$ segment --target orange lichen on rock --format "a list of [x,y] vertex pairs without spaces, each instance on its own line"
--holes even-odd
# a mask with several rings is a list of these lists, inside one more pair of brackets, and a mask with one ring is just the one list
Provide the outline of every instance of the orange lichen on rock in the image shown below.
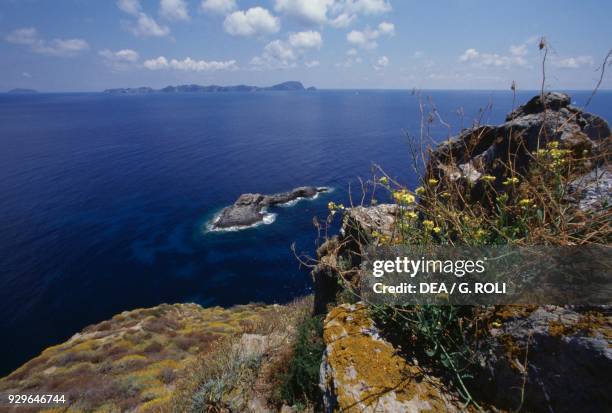
[[448,412],[459,411],[451,398],[440,390],[442,386],[440,382],[428,376],[417,367],[398,355],[392,345],[379,337],[365,306],[361,304],[354,305],[342,305],[333,309],[328,315],[324,324],[324,338],[327,346],[321,371],[321,382],[324,387],[326,410],[348,412],[386,412],[391,411],[414,412]]

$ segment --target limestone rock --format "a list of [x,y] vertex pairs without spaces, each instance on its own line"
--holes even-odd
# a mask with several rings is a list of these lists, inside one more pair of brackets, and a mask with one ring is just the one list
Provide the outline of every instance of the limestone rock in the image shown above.
[[410,364],[397,354],[393,346],[380,337],[363,304],[342,305],[333,309],[326,318],[324,324],[324,338],[327,346],[320,372],[320,385],[324,395],[324,404],[325,412],[411,412],[453,412],[460,411],[452,398],[441,390],[443,386],[440,382],[424,374],[417,366]]
[[545,412],[571,412],[584,411],[595,412],[606,411],[612,403],[612,384],[609,379],[612,375],[612,350],[611,346],[612,314],[610,308],[566,308],[551,306],[542,306],[525,316],[514,317],[503,321],[501,327],[491,332],[497,344],[487,361],[485,371],[479,377],[479,387],[484,397],[489,398],[499,407],[515,410],[522,404],[524,411]]
[[311,272],[315,294],[314,311],[317,315],[327,313],[327,306],[335,301],[338,293],[343,289],[341,277],[338,272],[340,265],[344,271],[343,279],[351,283],[354,288],[358,288],[360,280],[360,273],[358,269],[361,262],[362,253],[361,246],[373,243],[376,239],[371,235],[375,231],[384,236],[391,236],[393,232],[397,208],[396,204],[381,204],[376,206],[368,207],[357,206],[346,210],[340,234],[329,239],[317,250],[317,256],[318,262]]

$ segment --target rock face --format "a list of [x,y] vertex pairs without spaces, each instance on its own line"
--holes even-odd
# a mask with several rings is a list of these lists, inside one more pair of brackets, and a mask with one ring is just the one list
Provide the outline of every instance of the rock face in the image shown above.
[[435,178],[449,177],[451,181],[463,181],[470,182],[474,197],[481,191],[479,179],[482,175],[491,175],[498,178],[495,184],[499,187],[503,178],[508,174],[507,165],[512,164],[519,173],[525,172],[533,157],[529,154],[540,148],[544,148],[548,142],[558,141],[562,148],[572,150],[578,154],[585,150],[597,154],[600,149],[610,145],[610,129],[606,121],[595,115],[584,112],[570,104],[571,99],[567,94],[553,92],[544,94],[544,105],[540,96],[536,96],[524,105],[517,108],[508,115],[505,122],[497,126],[485,125],[465,130],[458,135],[441,144],[432,152],[426,173]]
[[326,347],[320,373],[320,385],[324,395],[324,404],[325,412],[363,412],[367,413],[380,412],[458,412],[456,401],[439,389],[444,388],[439,381],[432,378],[397,354],[393,346],[379,337],[378,333],[363,304],[353,305],[342,305],[333,309],[327,316],[324,323],[324,336]]
[[570,195],[577,199],[579,203],[578,207],[583,211],[596,211],[601,210],[607,206],[612,205],[612,172],[608,166],[600,169],[597,168],[571,182],[569,187]]
[[[491,348],[482,358],[482,365],[472,387],[478,398],[503,410],[514,411],[522,405],[524,411],[542,412],[605,411],[612,403],[612,386],[609,379],[612,375],[612,310],[608,307],[586,308],[500,306],[492,317],[489,331]],[[353,403],[366,411],[418,411],[415,406],[397,408],[398,396],[403,402],[414,399],[414,393],[404,396],[394,393],[385,397],[382,405],[395,407],[377,410],[371,405],[358,403],[359,398],[376,388],[386,386],[388,377],[397,377],[397,367],[412,369],[409,361],[396,359],[392,354],[390,345],[381,340],[361,305],[340,305],[329,310],[337,300],[341,300],[348,288],[359,286],[361,275],[359,268],[361,253],[359,245],[376,242],[371,232],[387,235],[393,232],[396,213],[395,206],[383,204],[371,207],[358,207],[347,210],[341,233],[321,246],[317,252],[319,262],[312,272],[315,294],[315,311],[327,315],[324,332],[327,348],[321,372],[321,383],[324,389],[327,411],[339,411]],[[609,181],[605,172],[600,170],[582,178],[584,191],[589,192],[589,185],[601,188]],[[434,401],[448,403],[437,391]],[[595,193],[597,201],[606,190]],[[385,378],[378,375],[378,371],[385,371]],[[429,400],[424,397],[419,396],[418,401]],[[434,379],[433,388],[439,389]]]
[[[371,245],[377,242],[373,234],[374,230],[383,236],[391,236],[393,231],[398,207],[394,204],[381,204],[376,206],[368,207],[357,206],[346,210],[340,234],[331,238],[318,248],[317,253],[318,262],[311,273],[315,295],[314,310],[316,314],[325,314],[329,304],[336,301],[337,295],[347,287],[340,284],[341,279],[338,270],[344,270],[343,279],[350,283],[352,288],[358,289],[360,284],[360,273],[358,269],[363,252],[360,247],[364,245]],[[342,262],[342,269],[338,264]]]
[[544,305],[527,314],[521,314],[502,320],[500,328],[490,331],[496,342],[492,354],[486,362],[486,371],[477,378],[483,396],[495,402],[498,407],[514,410],[522,405],[524,411],[547,412],[576,412],[581,411],[598,412],[608,410],[612,403],[612,350],[611,346],[612,312],[609,308],[564,308]]
[[249,193],[241,195],[234,204],[224,209],[216,220],[212,224],[213,229],[222,229],[234,227],[246,227],[255,224],[264,220],[266,207],[283,204],[303,198],[311,198],[321,192],[327,191],[327,188],[308,187],[299,187],[291,191],[271,195],[253,194]]

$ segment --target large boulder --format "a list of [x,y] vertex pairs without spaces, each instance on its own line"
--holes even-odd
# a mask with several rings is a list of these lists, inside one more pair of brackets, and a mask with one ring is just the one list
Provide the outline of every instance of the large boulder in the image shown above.
[[612,350],[611,346],[612,312],[609,307],[583,308],[544,306],[526,312],[520,307],[508,307],[503,311],[510,315],[500,321],[499,327],[491,330],[493,341],[492,353],[486,358],[484,371],[477,377],[479,389],[483,397],[495,403],[498,407],[515,410],[522,406],[524,411],[543,412],[606,412],[612,404]]
[[[508,174],[508,164],[520,173],[526,172],[533,158],[531,153],[553,141],[558,141],[562,147],[580,153],[585,150],[597,152],[597,148],[609,140],[610,130],[606,121],[596,115],[584,112],[578,108],[571,105],[569,95],[562,93],[553,92],[544,94],[544,105],[541,96],[534,97],[524,105],[517,108],[508,115],[505,122],[497,126],[483,125],[464,130],[458,135],[443,142],[432,151],[426,173],[435,178],[445,177],[453,181],[464,181],[474,185],[482,175],[491,175],[500,179]],[[476,185],[473,190],[479,191]],[[501,185],[501,179],[496,183]]]
[[408,362],[397,354],[393,346],[381,338],[364,305],[359,303],[354,305],[342,305],[335,308],[327,315],[324,324],[324,337],[326,348],[320,372],[320,386],[324,396],[324,412],[360,412],[364,413],[385,412],[460,412],[457,399],[446,393],[441,382],[427,375],[417,366]]

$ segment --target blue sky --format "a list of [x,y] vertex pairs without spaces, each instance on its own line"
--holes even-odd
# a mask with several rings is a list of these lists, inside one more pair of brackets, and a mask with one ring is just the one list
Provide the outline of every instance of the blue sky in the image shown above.
[[[454,89],[508,89],[514,79],[519,89],[537,89],[541,81],[538,39],[544,35],[551,46],[548,64],[547,87],[559,89],[590,89],[600,75],[597,69],[612,44],[612,1],[525,1],[499,2],[468,0],[445,1],[373,0],[0,0],[0,90],[25,87],[48,91],[95,91],[111,87],[148,86],[161,87],[171,84],[198,83],[266,85],[296,79],[319,88]],[[602,88],[612,88],[612,77],[607,75]]]

